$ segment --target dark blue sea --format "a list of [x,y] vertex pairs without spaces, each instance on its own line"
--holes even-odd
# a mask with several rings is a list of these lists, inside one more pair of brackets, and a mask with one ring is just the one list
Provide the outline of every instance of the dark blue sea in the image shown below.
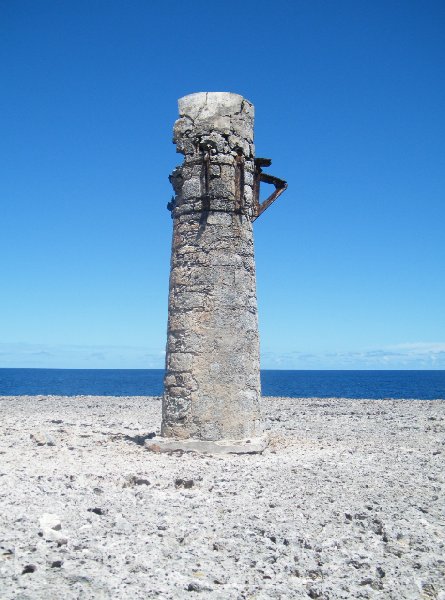
[[[405,399],[445,399],[445,370],[396,371],[384,370],[379,371],[325,370],[263,370],[261,373],[262,393],[266,396],[307,397],[335,397],[380,399],[384,398]],[[107,395],[120,396],[143,395],[157,396],[162,394],[164,370],[72,369],[0,369],[0,395]]]

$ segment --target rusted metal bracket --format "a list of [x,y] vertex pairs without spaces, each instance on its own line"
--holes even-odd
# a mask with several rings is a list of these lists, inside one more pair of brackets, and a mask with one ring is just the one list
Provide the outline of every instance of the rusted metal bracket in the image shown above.
[[[287,182],[279,178],[263,172],[261,167],[269,167],[273,160],[266,158],[257,158],[254,160],[255,164],[254,182],[253,193],[253,215],[251,220],[254,221],[284,192],[287,187]],[[260,204],[260,185],[262,181],[275,186],[275,190],[265,201]]]
[[245,159],[240,150],[235,158],[235,212],[239,213],[243,210],[244,206],[244,198],[245,176]]

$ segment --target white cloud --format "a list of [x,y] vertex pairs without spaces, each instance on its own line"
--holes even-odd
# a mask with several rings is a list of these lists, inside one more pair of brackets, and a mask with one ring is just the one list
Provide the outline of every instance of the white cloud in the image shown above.
[[[439,369],[445,369],[445,342],[414,342],[389,345],[381,348],[372,348],[338,352],[306,352],[302,351],[278,352],[266,351],[262,352],[261,361],[262,368],[271,369]],[[149,348],[133,346],[103,346],[57,345],[16,343],[12,344],[0,343],[0,367],[71,368],[145,368],[164,369],[165,350],[160,348]]]
[[406,343],[394,345],[389,347],[391,349],[409,354],[416,354],[420,355],[425,354],[439,354],[445,352],[445,342],[416,342],[414,343]]
[[445,342],[414,342],[390,345],[386,347],[338,352],[326,352],[308,353],[297,351],[284,353],[268,352],[262,353],[262,367],[272,369],[411,369],[415,370],[430,369],[445,369]]
[[99,345],[95,346],[30,344],[24,343],[0,343],[0,367],[8,368],[142,368],[153,368],[158,369],[164,367],[164,351],[160,349],[155,349],[133,346],[109,346]]

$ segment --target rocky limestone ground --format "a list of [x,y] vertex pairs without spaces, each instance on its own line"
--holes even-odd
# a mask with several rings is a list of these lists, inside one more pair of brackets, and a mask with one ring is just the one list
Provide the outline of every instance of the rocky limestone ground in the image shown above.
[[1,397],[0,401],[0,599],[55,599],[162,598],[256,599],[323,598],[445,599],[444,493],[445,401],[416,401],[265,398],[262,403],[271,442],[263,455],[204,456],[195,454],[165,455],[146,451],[142,441],[160,428],[160,399],[145,397]]

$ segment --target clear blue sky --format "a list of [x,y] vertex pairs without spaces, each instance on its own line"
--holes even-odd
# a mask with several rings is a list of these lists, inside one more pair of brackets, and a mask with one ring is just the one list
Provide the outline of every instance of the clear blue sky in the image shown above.
[[230,91],[240,93],[256,104],[256,154],[274,159],[270,172],[289,181],[289,189],[255,224],[258,294],[263,368],[445,368],[445,2],[420,0],[252,1],[239,2],[118,0],[0,0],[0,192],[1,214],[0,259],[0,366],[163,368],[172,221],[165,205],[173,194],[167,176],[182,159],[171,142],[178,97],[197,91]]

